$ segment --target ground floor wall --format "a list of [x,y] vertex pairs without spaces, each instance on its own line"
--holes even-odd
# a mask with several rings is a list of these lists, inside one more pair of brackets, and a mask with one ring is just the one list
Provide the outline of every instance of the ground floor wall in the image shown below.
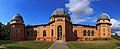
[[[99,35],[99,34],[97,30],[95,29],[97,28],[87,27],[79,26],[75,27],[77,26],[73,27],[75,26],[71,27],[71,25],[66,25],[70,27],[65,27],[65,25],[63,24],[59,24],[59,22],[57,26],[57,23],[56,26],[52,26],[55,24],[48,26],[40,26],[32,29],[28,28],[25,29],[26,33],[25,31],[25,37],[10,37],[12,41],[13,40],[31,40],[46,41],[55,41],[59,40],[68,41],[77,41],[88,40],[92,40],[96,38],[104,38],[100,36]],[[60,38],[59,39],[58,34],[59,30],[58,32],[58,26],[60,26],[62,27],[61,31],[62,29],[62,34]],[[32,35],[35,30],[37,32],[37,36]],[[28,30],[30,34],[29,33],[29,37],[27,34]],[[107,36],[109,37],[104,37],[107,38],[111,38],[111,36]]]

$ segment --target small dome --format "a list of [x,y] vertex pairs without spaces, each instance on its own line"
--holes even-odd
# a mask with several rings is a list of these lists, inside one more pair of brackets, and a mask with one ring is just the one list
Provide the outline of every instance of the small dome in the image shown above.
[[19,14],[17,14],[11,19],[15,20],[13,19],[18,19],[23,20],[22,16]]
[[56,15],[64,15],[68,16],[68,13],[62,8],[58,8],[55,10],[54,11],[51,16]]
[[0,25],[2,25],[2,22],[0,22]]
[[108,14],[104,13],[103,13],[99,16],[98,20],[105,19],[111,20],[110,19],[110,18]]

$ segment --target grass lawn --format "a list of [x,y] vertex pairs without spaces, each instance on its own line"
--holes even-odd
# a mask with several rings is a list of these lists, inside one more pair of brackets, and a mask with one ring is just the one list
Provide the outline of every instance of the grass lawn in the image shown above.
[[113,39],[111,40],[106,40],[108,41],[103,40],[91,41],[73,41],[67,43],[69,44],[67,44],[70,49],[114,49],[116,47],[120,46],[120,41]]
[[7,47],[9,49],[47,49],[55,42],[42,41],[24,41],[14,42],[10,42],[6,41],[8,42],[0,42],[0,46],[5,47]]

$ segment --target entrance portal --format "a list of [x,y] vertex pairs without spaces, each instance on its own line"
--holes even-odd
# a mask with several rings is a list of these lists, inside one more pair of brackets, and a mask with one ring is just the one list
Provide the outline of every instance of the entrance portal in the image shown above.
[[58,26],[57,31],[57,38],[58,36],[57,40],[62,40],[62,26]]

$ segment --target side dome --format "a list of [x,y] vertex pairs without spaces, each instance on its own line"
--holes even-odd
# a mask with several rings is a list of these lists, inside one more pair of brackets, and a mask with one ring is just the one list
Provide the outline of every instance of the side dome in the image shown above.
[[22,16],[19,14],[15,14],[17,15],[13,16],[12,20],[23,20]]
[[0,25],[2,25],[2,22],[0,22]]
[[99,16],[98,20],[102,20],[100,19],[105,20],[103,19],[107,20],[105,19],[110,20],[110,18],[108,14],[104,13],[103,13]]
[[61,16],[61,15],[64,16],[62,15],[69,16],[67,12],[62,8],[56,8],[58,9],[54,10],[51,16],[52,16],[56,15]]

